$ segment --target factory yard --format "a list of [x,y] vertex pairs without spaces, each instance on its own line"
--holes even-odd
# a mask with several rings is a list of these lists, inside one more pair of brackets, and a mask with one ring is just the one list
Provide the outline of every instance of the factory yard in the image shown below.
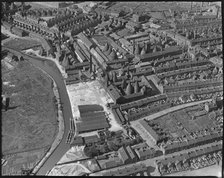
[[80,116],[79,117],[78,105],[93,104],[98,104],[102,106],[108,115],[109,119],[109,123],[111,124],[111,128],[109,128],[109,130],[114,131],[121,130],[122,128],[117,122],[114,117],[112,113],[106,106],[106,104],[112,102],[112,100],[105,91],[100,85],[98,81],[90,81],[92,82],[81,83],[69,85],[66,86],[70,100],[73,114],[73,118],[79,118]]
[[[54,95],[52,89],[52,81],[47,77],[42,72],[35,68],[27,61],[13,62],[7,61],[8,65],[6,65],[2,59],[2,94],[9,96],[10,100],[9,108],[6,112],[2,110],[2,151],[3,157],[8,163],[2,167],[2,173],[7,175],[14,174],[21,174],[21,168],[32,168],[44,155],[51,145],[57,133],[56,109],[54,101]],[[8,69],[10,64],[12,68]]]

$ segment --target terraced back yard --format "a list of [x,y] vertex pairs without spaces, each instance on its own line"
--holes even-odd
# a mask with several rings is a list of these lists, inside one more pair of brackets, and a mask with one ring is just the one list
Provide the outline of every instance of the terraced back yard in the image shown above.
[[57,128],[56,109],[54,95],[52,89],[52,81],[41,71],[33,66],[27,61],[22,61],[18,63],[10,62],[14,68],[8,68],[2,59],[2,94],[7,94],[10,98],[9,111],[2,110],[2,150],[3,158],[8,161],[7,165],[2,167],[2,171],[3,175],[15,174],[19,174],[22,167],[27,168],[32,168],[35,163],[40,160],[43,155],[50,147],[57,134]]

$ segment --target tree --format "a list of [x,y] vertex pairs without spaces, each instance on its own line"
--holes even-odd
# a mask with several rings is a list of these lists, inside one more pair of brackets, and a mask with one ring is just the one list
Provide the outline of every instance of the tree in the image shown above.
[[47,10],[47,16],[52,16],[53,14],[52,10]]
[[195,94],[193,93],[191,93],[190,96],[191,100],[195,101],[197,98]]
[[25,169],[21,168],[21,174],[27,176],[32,175],[32,169]]
[[212,103],[215,104],[217,103],[217,98],[218,98],[217,94],[214,94],[212,97]]
[[107,143],[109,150],[113,151],[117,151],[119,148],[114,142],[110,141],[108,142]]
[[21,61],[25,61],[24,60],[23,56],[20,56],[19,60]]
[[18,61],[19,60],[17,56],[15,55],[13,55],[12,58],[13,61]]
[[213,111],[208,114],[210,115],[208,115],[210,119],[215,119],[216,117],[216,113],[213,109]]
[[112,138],[113,137],[117,134],[116,133],[115,131],[111,131],[110,133]]
[[92,158],[99,155],[99,150],[96,149],[95,146],[87,147],[87,145],[84,149],[84,151],[85,155],[91,158]]

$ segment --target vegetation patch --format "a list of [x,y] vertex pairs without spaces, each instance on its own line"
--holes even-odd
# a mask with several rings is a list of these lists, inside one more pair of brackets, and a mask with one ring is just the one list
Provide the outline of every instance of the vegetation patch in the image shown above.
[[14,38],[16,39],[12,39],[4,43],[4,46],[12,48],[19,50],[24,50],[32,48],[41,46],[41,43],[38,41],[31,39],[23,39],[19,38],[21,39]]
[[[7,164],[15,172],[19,170],[23,167],[27,167],[31,166],[24,160],[28,159],[32,162],[37,162],[40,158],[51,145],[55,138],[57,133],[56,106],[52,89],[52,80],[49,78],[41,71],[33,66],[27,61],[20,61],[19,63],[13,62],[16,64],[10,63],[15,66],[14,70],[10,70],[5,67],[2,70],[2,94],[9,96],[10,100],[8,111],[2,110],[2,153],[6,160],[8,155],[16,155],[22,153],[28,153],[22,155],[22,158],[18,158],[24,161],[18,161],[24,163],[17,165],[17,157]],[[29,151],[34,150],[40,151],[36,157],[30,157]]]

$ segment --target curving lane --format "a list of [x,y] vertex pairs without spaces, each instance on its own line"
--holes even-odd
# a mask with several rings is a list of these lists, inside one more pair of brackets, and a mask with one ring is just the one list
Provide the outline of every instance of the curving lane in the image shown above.
[[66,144],[67,135],[69,131],[69,127],[70,119],[72,116],[72,112],[69,98],[63,78],[59,70],[53,61],[51,61],[41,58],[35,56],[31,56],[23,53],[15,49],[3,46],[2,47],[2,51],[5,50],[9,51],[17,55],[18,56],[23,56],[24,59],[28,59],[34,65],[39,67],[47,73],[53,78],[57,85],[60,97],[61,102],[63,107],[62,108],[64,123],[64,132],[62,140],[56,148],[43,164],[37,172],[36,175],[46,175],[47,172],[53,168],[62,157],[70,148],[69,144]]

